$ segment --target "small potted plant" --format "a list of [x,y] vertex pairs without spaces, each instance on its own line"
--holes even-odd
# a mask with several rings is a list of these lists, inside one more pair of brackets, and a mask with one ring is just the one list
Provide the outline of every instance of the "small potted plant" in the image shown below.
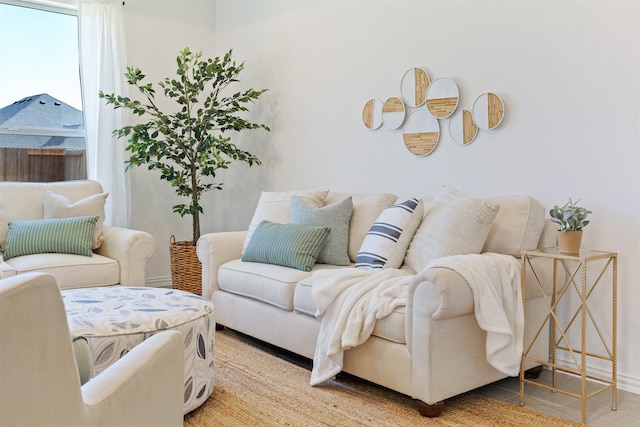
[[583,228],[591,222],[585,218],[592,212],[585,208],[577,205],[580,200],[574,201],[569,197],[569,201],[562,206],[554,206],[549,213],[552,221],[559,225],[558,236],[558,244],[560,252],[567,253],[579,253]]

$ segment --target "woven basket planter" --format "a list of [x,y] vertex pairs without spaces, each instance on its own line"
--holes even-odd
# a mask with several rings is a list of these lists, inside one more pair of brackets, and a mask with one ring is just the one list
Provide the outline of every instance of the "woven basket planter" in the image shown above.
[[175,241],[175,236],[171,235],[170,240],[170,259],[171,265],[172,287],[176,289],[190,292],[198,295],[202,295],[202,286],[201,281],[202,275],[201,264],[197,256],[196,248],[191,241]]

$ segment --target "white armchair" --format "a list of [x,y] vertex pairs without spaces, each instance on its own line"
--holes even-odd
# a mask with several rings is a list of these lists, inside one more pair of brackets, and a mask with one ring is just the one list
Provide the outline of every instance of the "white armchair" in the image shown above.
[[9,223],[13,221],[28,221],[89,215],[102,216],[95,225],[91,256],[85,256],[67,252],[63,253],[52,251],[33,251],[10,258],[5,255],[5,262],[0,263],[0,279],[28,272],[45,272],[54,275],[61,289],[112,285],[119,284],[125,286],[145,286],[145,272],[146,262],[154,254],[155,242],[151,235],[143,231],[103,225],[104,205],[108,197],[99,182],[90,180],[44,183],[18,182],[0,182],[0,245],[8,251],[7,243],[10,238]]
[[53,275],[42,273],[27,273],[0,280],[0,426],[183,426],[184,343],[181,334],[176,331],[161,332],[140,344],[117,362],[81,387],[63,301],[57,284]]

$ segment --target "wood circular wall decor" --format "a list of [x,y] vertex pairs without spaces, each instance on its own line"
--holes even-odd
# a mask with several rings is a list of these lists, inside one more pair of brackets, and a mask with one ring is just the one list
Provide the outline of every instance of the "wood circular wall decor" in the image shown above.
[[434,117],[425,109],[419,109],[412,112],[409,116],[403,128],[403,138],[406,148],[413,154],[417,156],[425,156],[431,153],[435,148],[438,142],[440,132],[438,120]]
[[400,98],[395,97],[391,97],[386,100],[383,105],[382,112],[382,118],[385,125],[391,129],[398,129],[402,124],[405,118],[406,111],[405,110],[405,106],[403,102]]
[[470,144],[476,137],[478,133],[478,128],[473,119],[472,111],[463,109],[454,113],[449,122],[449,133],[454,141],[462,145]]
[[450,78],[439,78],[430,83],[426,93],[426,102],[427,108],[432,115],[437,118],[440,119],[446,118],[452,115],[456,109],[459,101],[459,92],[458,87],[454,80]]
[[382,118],[383,102],[378,99],[370,99],[365,105],[362,115],[363,122],[368,129],[374,130],[379,128],[382,124],[383,119]]
[[489,92],[479,96],[474,103],[472,109],[474,121],[480,129],[487,130],[493,129],[501,123],[504,117],[505,111],[504,103],[498,95]]
[[424,104],[426,91],[430,83],[430,80],[425,70],[415,67],[406,71],[401,81],[401,94],[404,101],[409,107],[416,107]]

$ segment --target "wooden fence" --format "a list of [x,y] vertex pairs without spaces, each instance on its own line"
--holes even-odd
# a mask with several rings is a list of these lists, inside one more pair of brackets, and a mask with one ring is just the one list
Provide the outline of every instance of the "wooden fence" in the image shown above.
[[5,181],[40,182],[46,182],[87,179],[85,149],[32,149],[0,147],[0,180]]

